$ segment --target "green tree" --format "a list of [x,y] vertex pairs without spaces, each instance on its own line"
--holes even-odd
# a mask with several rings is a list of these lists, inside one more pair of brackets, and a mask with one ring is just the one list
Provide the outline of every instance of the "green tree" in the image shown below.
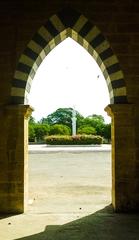
[[35,138],[36,136],[37,141],[41,141],[44,140],[44,137],[49,134],[50,129],[49,125],[44,124],[46,125],[40,124],[39,123],[35,125],[34,129],[35,133]]
[[[61,124],[66,125],[71,128],[72,124],[72,114],[73,108],[60,108],[58,109],[54,112],[48,115],[47,118],[44,118],[40,121],[45,122],[51,125],[57,124]],[[76,112],[77,124],[80,119],[83,119],[83,117],[77,110]]]
[[82,125],[82,127],[84,126],[88,126],[92,127],[96,130],[96,134],[99,135],[103,136],[104,126],[105,124],[103,116],[94,114],[92,115],[80,120],[79,129]]
[[52,125],[50,128],[49,136],[50,135],[70,135],[71,133],[71,131],[70,127],[67,126],[62,124],[55,124],[56,125]]
[[91,135],[96,135],[96,131],[95,128],[89,125],[87,125],[83,126],[85,125],[81,126],[78,128],[78,134],[82,134]]
[[33,124],[29,124],[29,142],[34,142],[35,140],[35,125]]
[[102,122],[104,122],[104,117],[101,115],[93,114],[87,117],[98,120]]
[[36,122],[35,123],[35,118],[32,116],[30,116],[29,120],[29,124],[35,124]]
[[34,142],[35,140],[35,125],[36,123],[34,117],[30,116],[29,121],[29,135],[28,139],[29,137],[29,142]]
[[37,123],[41,124],[45,124],[49,125],[47,118],[46,116],[46,118],[44,117]]
[[109,123],[110,124],[105,124],[104,129],[104,138],[108,140],[109,143],[111,139],[111,124]]

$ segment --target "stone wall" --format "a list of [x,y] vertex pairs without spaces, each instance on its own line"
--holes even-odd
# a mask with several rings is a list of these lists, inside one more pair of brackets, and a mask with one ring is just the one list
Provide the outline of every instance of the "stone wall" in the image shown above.
[[19,0],[21,1],[0,0],[0,28],[1,32],[0,43],[0,106],[0,130],[2,137],[0,140],[0,161],[1,165],[0,184],[0,211],[7,212],[23,212],[25,208],[24,200],[25,196],[25,182],[26,176],[25,161],[27,156],[26,151],[27,140],[26,135],[27,127],[26,120],[28,113],[26,106],[11,106],[11,89],[14,73],[20,57],[29,42],[37,30],[54,14],[65,7],[72,7],[83,14],[95,25],[97,25],[105,37],[109,41],[112,48],[119,60],[122,71],[123,70],[127,91],[127,98],[128,102],[127,106],[117,108],[110,106],[107,110],[113,119],[113,172],[113,176],[114,180],[113,185],[113,205],[117,211],[134,211],[139,209],[139,124],[139,69],[138,65],[139,59],[139,2],[135,0],[91,0],[69,0],[55,0],[51,1],[45,0],[36,1],[32,0]]

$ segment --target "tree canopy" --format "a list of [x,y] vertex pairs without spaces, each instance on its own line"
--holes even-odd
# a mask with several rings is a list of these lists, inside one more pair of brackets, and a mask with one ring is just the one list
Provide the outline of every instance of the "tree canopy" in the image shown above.
[[[41,121],[41,123],[46,123],[50,125],[59,124],[61,124],[66,125],[71,128],[72,122],[72,114],[73,108],[60,108],[58,109],[54,112],[48,115],[47,118],[43,118]],[[83,119],[83,117],[79,112],[75,110],[76,111],[76,115],[77,121],[77,123],[79,119]]]

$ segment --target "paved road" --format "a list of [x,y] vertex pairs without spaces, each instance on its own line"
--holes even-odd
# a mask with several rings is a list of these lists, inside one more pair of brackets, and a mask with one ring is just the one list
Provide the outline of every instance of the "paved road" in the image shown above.
[[60,147],[55,148],[43,146],[30,146],[29,163],[29,212],[32,213],[71,214],[75,214],[75,218],[77,218],[82,214],[86,215],[86,214],[95,212],[97,210],[101,209],[107,205],[111,202],[111,158],[110,145],[104,152],[104,147],[81,147],[67,147],[62,152]]

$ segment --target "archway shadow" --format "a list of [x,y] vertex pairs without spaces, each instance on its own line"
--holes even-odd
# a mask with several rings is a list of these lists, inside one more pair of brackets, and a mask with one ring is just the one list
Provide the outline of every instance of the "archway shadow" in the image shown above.
[[48,225],[43,232],[33,235],[17,239],[20,240],[75,240],[126,240],[135,240],[139,239],[139,220],[138,222],[139,215],[137,214],[120,214],[114,213],[111,204],[103,209],[95,213],[90,215],[71,222],[63,225]]

